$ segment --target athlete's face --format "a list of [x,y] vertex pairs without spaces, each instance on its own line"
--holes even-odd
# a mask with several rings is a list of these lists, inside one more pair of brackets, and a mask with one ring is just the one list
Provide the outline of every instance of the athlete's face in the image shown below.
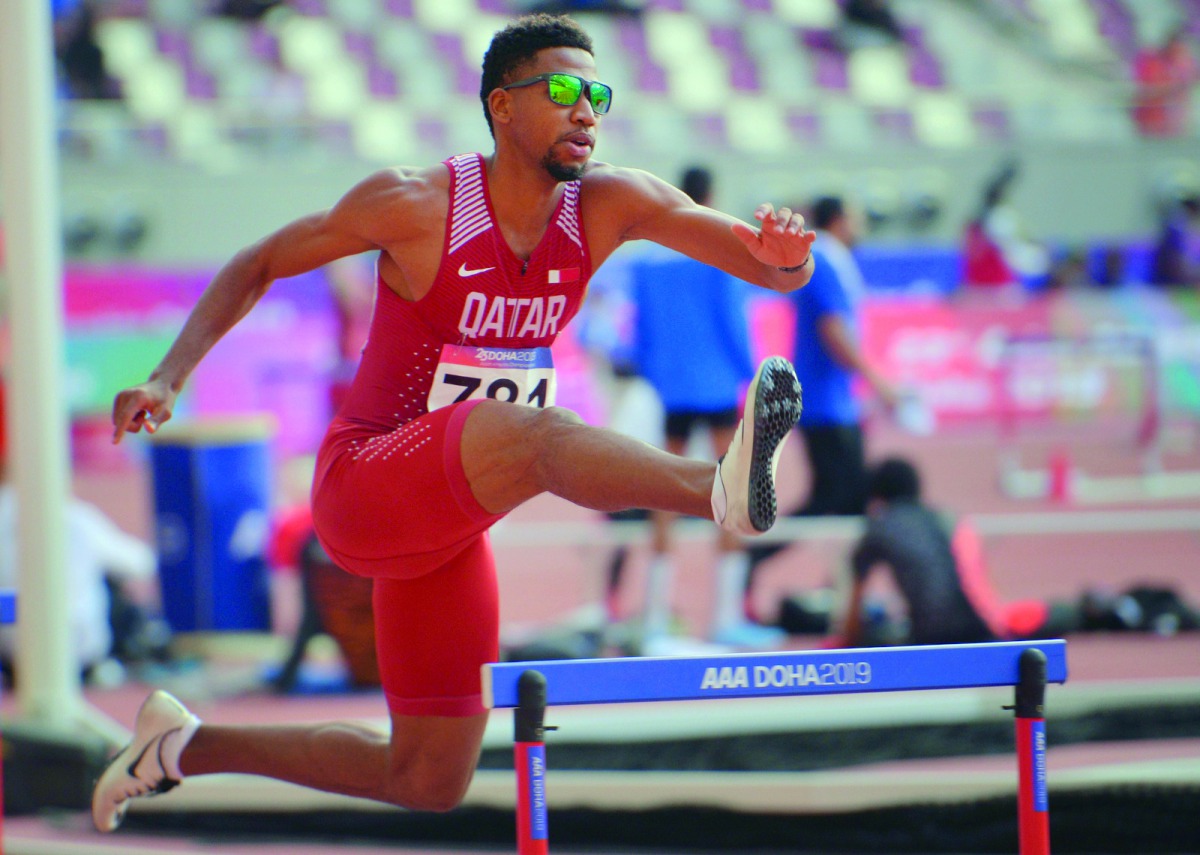
[[[595,145],[599,118],[585,89],[572,105],[562,105],[552,101],[548,91],[549,81],[540,81],[530,85],[508,90],[520,117],[521,135],[534,147],[546,146],[540,163],[556,181],[569,181],[579,179],[585,171]],[[530,65],[521,68],[519,77],[524,79],[552,72],[574,75],[588,82],[596,80],[596,70],[593,57],[584,50],[576,48],[552,48],[540,51]]]

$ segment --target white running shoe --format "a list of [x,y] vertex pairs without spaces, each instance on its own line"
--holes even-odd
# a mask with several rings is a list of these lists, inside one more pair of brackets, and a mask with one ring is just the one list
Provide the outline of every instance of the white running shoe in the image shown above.
[[183,749],[200,725],[200,720],[167,692],[157,689],[145,700],[136,717],[133,737],[129,745],[117,754],[99,778],[93,792],[92,813],[95,826],[100,832],[112,832],[119,826],[125,815],[129,799],[167,792],[179,784],[183,777],[179,769],[179,759]]
[[775,477],[784,442],[800,418],[802,405],[800,385],[791,364],[783,357],[773,356],[761,363],[748,389],[743,416],[729,448],[718,464],[712,492],[712,506],[715,520],[722,528],[742,535],[753,535],[767,531],[774,524],[777,511]]

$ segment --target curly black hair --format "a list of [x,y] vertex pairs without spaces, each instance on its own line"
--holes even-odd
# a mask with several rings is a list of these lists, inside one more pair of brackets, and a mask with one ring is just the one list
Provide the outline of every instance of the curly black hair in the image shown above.
[[483,59],[480,96],[489,131],[494,135],[493,123],[488,104],[488,97],[492,91],[510,80],[515,70],[533,59],[542,49],[562,47],[578,48],[595,55],[592,40],[576,21],[567,16],[538,13],[519,18],[495,34]]

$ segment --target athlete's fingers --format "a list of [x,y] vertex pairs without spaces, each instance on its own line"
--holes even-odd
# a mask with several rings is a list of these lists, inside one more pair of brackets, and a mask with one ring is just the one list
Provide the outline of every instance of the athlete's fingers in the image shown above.
[[781,207],[776,213],[774,228],[775,233],[782,235],[792,219],[793,213],[789,207]]
[[805,232],[805,218],[797,212],[793,212],[786,225],[785,232],[790,235],[797,235]]
[[139,389],[131,389],[119,393],[114,403],[113,421],[114,429],[113,443],[119,443],[125,433],[138,433],[143,427],[152,434],[164,418],[155,409],[161,409],[161,405],[156,405],[144,391]]
[[756,208],[754,216],[758,220],[763,223],[765,228],[775,216],[774,206],[770,203],[762,203]]

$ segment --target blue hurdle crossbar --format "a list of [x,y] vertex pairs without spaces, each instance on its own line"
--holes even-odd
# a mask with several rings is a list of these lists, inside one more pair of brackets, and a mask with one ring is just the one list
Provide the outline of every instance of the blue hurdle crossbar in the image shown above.
[[1067,678],[1065,640],[779,652],[696,657],[585,659],[488,664],[482,668],[484,704],[490,708],[518,707],[518,680],[523,672],[535,669],[546,678],[546,705],[594,704],[947,689],[1015,685],[1019,682],[1018,663],[1021,652],[1037,648],[1047,657],[1046,682],[1063,683]]
[[0,588],[0,624],[12,624],[16,622],[17,599],[17,594],[15,590],[11,589]]
[[1067,680],[1066,643],[1062,640],[787,652],[699,657],[601,659],[534,661],[483,665],[482,673],[484,701],[489,708],[513,708],[517,807],[518,855],[549,855],[546,786],[545,713],[548,706],[948,689],[999,686],[1013,686],[1018,768],[1018,826],[1020,855],[1049,855],[1044,695],[1047,682],[1063,683]]

